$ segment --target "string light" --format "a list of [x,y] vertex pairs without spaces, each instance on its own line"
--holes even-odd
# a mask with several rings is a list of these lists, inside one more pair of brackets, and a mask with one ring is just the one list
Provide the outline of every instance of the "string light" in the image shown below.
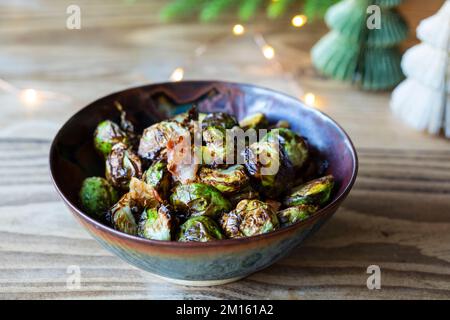
[[312,93],[306,93],[304,97],[304,101],[310,106],[314,106],[316,99],[315,95]]
[[177,82],[182,80],[184,76],[184,69],[180,67],[177,67],[172,73],[170,77],[170,80],[174,82]]
[[307,16],[303,15],[296,15],[292,18],[291,22],[294,27],[301,27],[306,24],[307,20]]
[[244,26],[240,24],[237,24],[233,26],[233,34],[237,36],[244,34],[245,30]]
[[23,89],[19,94],[19,98],[24,105],[29,106],[34,106],[38,105],[41,101],[40,96],[36,90],[34,89]]

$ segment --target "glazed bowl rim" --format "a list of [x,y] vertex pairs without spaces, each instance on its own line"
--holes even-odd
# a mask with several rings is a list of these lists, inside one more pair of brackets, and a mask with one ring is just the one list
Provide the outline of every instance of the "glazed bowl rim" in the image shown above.
[[[339,205],[346,197],[352,188],[357,176],[358,170],[358,159],[356,150],[350,138],[343,128],[333,119],[323,112],[306,104],[301,100],[290,95],[279,91],[262,86],[244,83],[216,80],[186,80],[177,82],[159,82],[136,86],[117,91],[99,98],[91,102],[79,110],[68,119],[64,123],[58,131],[52,141],[49,153],[50,173],[52,182],[59,195],[64,201],[67,206],[82,220],[105,232],[110,234],[115,237],[145,245],[155,246],[196,248],[207,247],[219,247],[225,245],[229,246],[242,244],[260,240],[269,239],[298,228],[315,220],[326,214],[331,209]],[[248,237],[233,239],[228,239],[206,242],[190,242],[164,241],[147,239],[132,235],[127,234],[112,228],[94,219],[79,209],[64,195],[55,179],[54,164],[54,159],[56,156],[56,142],[59,136],[66,125],[87,108],[108,97],[113,96],[131,90],[136,90],[154,86],[176,85],[176,83],[205,84],[214,83],[226,85],[255,88],[283,96],[294,101],[301,104],[303,108],[309,109],[309,111],[315,113],[316,116],[324,118],[333,124],[336,128],[342,132],[348,143],[351,155],[353,165],[351,178],[341,194],[312,216],[302,221],[297,222],[291,225],[263,234]]]

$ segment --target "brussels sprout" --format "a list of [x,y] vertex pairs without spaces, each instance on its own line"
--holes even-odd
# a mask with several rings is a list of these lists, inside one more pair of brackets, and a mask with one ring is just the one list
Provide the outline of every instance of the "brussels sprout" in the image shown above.
[[108,181],[114,186],[123,190],[127,190],[129,187],[129,182],[132,177],[136,177],[140,178],[142,174],[142,167],[140,158],[129,148],[125,144],[121,143],[118,143],[113,146],[111,153],[108,156],[106,162],[106,170],[105,175]]
[[127,115],[121,104],[117,101],[115,101],[114,104],[116,108],[120,113],[120,127],[125,133],[128,139],[128,145],[132,146],[133,148],[137,147],[140,138],[138,134],[136,134],[134,126],[132,122],[127,119]]
[[277,143],[266,141],[260,141],[250,145],[249,147],[245,149],[245,164],[247,171],[259,184],[259,190],[264,194],[273,198],[283,193],[289,186],[289,182],[294,177],[295,172],[291,162],[289,161],[283,148]]
[[109,155],[113,146],[118,143],[123,143],[127,145],[129,144],[128,138],[124,131],[115,123],[109,120],[106,120],[99,123],[95,131],[94,136],[94,146],[98,152],[106,157]]
[[160,197],[164,199],[168,197],[171,184],[171,179],[170,174],[167,169],[167,164],[161,160],[154,163],[145,171],[143,175],[143,179],[146,183],[154,188],[158,192]]
[[266,233],[274,230],[278,228],[279,222],[276,214],[268,204],[258,200],[243,200],[237,204],[235,209],[230,212],[223,214],[221,220],[221,225],[227,236],[231,238],[235,238],[246,237]]
[[318,210],[318,206],[312,205],[303,205],[305,204],[294,206],[277,212],[277,216],[282,226],[287,226],[299,221],[302,221],[309,217],[313,214]]
[[138,226],[136,222],[135,216],[140,212],[141,208],[132,198],[128,192],[110,209],[111,223],[115,229],[128,234],[132,235],[136,235]]
[[191,143],[191,137],[188,132],[188,136],[179,136],[177,140],[170,140],[167,145],[166,151],[167,161],[167,168],[172,176],[173,180],[183,183],[188,183],[193,182],[197,180],[197,172],[199,167],[200,159],[194,158],[198,156],[193,151],[193,147]]
[[231,210],[231,203],[225,198],[222,195],[218,190],[211,186],[201,183],[190,183],[188,184],[181,184],[176,187],[170,198],[171,203],[177,211],[187,212],[188,215],[197,216],[205,215],[214,218],[223,212]]
[[226,145],[226,132],[224,128],[211,126],[203,130],[202,134],[205,145],[202,150],[203,158],[203,163],[215,166],[213,165],[221,164],[225,163],[227,150]]
[[103,216],[108,209],[118,200],[118,194],[116,190],[110,185],[106,179],[99,177],[89,177],[84,180],[80,191],[79,195],[83,209],[90,215],[95,216],[99,218]]
[[277,139],[284,150],[287,157],[292,164],[295,168],[299,168],[303,166],[308,157],[309,152],[308,147],[304,139],[291,130],[286,128],[276,128],[267,133],[262,139],[262,141],[274,141],[274,139]]
[[244,130],[251,129],[256,129],[254,130],[267,128],[269,124],[267,119],[265,115],[262,113],[257,113],[249,115],[240,121],[239,122],[239,126],[243,128]]
[[324,205],[329,201],[332,190],[334,186],[334,179],[332,175],[328,175],[323,177],[310,181],[295,188],[292,191],[288,196],[283,199],[283,204],[288,207],[303,204]]
[[236,204],[245,199],[258,199],[259,197],[259,193],[253,189],[253,188],[249,185],[242,189],[237,193],[230,195],[229,197],[230,203],[231,201],[232,206],[236,206]]
[[142,207],[147,207],[147,208],[156,206],[163,201],[156,190],[150,185],[143,181],[133,177],[130,182],[129,189],[129,194],[130,198],[134,200],[136,203]]
[[181,225],[180,230],[178,237],[178,241],[183,242],[197,241],[198,242],[205,242],[224,239],[219,227],[212,219],[205,216],[197,216],[189,219]]
[[174,227],[174,220],[171,215],[170,210],[168,206],[162,205],[158,208],[148,208],[143,211],[139,224],[138,233],[139,236],[148,239],[159,240],[163,240],[170,241],[172,237],[172,231]]
[[141,138],[139,146],[138,151],[139,156],[145,159],[153,161],[166,149],[167,143],[171,140],[176,140],[180,136],[185,136],[190,134],[188,129],[186,128],[180,123],[176,121],[162,121],[151,126],[145,129]]
[[213,169],[205,167],[202,167],[200,171],[199,176],[201,182],[212,186],[214,187],[224,194],[230,194],[235,193],[239,191],[249,184],[249,177],[246,175],[244,165],[235,165],[224,169]]
[[234,127],[234,126],[238,126],[238,122],[236,121],[235,117],[226,113],[220,112],[216,112],[214,113],[210,113],[205,116],[202,121],[202,128],[204,129],[208,127],[221,127],[225,129],[230,129]]

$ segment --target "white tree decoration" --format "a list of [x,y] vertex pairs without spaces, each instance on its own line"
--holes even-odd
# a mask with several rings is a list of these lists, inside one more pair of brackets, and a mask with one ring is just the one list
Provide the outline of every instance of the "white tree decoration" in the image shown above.
[[449,59],[450,49],[450,0],[447,0],[438,12],[434,15],[421,21],[417,29],[417,37],[423,42],[406,51],[402,59],[401,67],[407,78],[394,89],[391,99],[391,107],[394,113],[411,126],[419,130],[426,130],[432,134],[439,134],[442,128],[444,130],[446,137],[450,138],[450,67]]

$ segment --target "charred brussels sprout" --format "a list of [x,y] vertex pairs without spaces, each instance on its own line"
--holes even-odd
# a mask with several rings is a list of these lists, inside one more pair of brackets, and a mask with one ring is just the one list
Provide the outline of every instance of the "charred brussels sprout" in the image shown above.
[[119,143],[114,145],[111,152],[108,156],[106,163],[106,171],[105,175],[108,181],[114,186],[123,190],[128,190],[130,181],[132,177],[140,178],[142,174],[142,167],[140,158],[129,148],[123,143]]
[[278,218],[282,226],[287,226],[299,221],[302,221],[309,217],[313,214],[318,210],[318,206],[312,205],[306,205],[302,204],[302,205],[295,206],[282,210],[277,213]]
[[238,126],[238,122],[236,120],[234,116],[221,112],[218,112],[214,113],[210,113],[205,116],[202,120],[202,128],[213,127],[221,127],[225,129],[230,129],[234,127],[234,126]]
[[183,242],[189,242],[193,241],[200,242],[205,242],[217,240],[220,240],[224,238],[217,224],[212,219],[205,216],[197,216],[189,219],[181,225],[180,230],[178,237],[178,241]]
[[150,185],[143,181],[133,177],[130,182],[129,187],[129,194],[131,198],[138,204],[143,207],[154,207],[163,201],[158,192]]
[[145,159],[153,161],[160,155],[162,151],[166,149],[167,144],[170,140],[175,139],[180,136],[184,136],[189,135],[189,130],[187,128],[177,121],[162,121],[151,126],[145,129],[141,138],[138,151],[139,156]]
[[263,137],[262,141],[273,141],[278,140],[286,155],[288,159],[292,164],[295,168],[299,168],[303,166],[308,157],[308,147],[304,139],[291,130],[286,128],[276,128],[278,129],[273,129]]
[[110,215],[112,224],[115,229],[128,234],[132,235],[136,235],[138,227],[135,216],[140,212],[141,208],[132,198],[128,192],[110,209]]
[[256,129],[254,130],[267,128],[269,124],[267,119],[265,115],[262,113],[256,113],[246,117],[240,121],[239,122],[239,126],[243,128],[244,130],[251,129]]
[[291,162],[289,161],[283,148],[277,143],[266,141],[262,141],[251,144],[245,151],[245,164],[247,171],[259,184],[259,190],[264,194],[273,198],[284,192],[289,186],[289,182],[295,174],[295,172]]
[[101,154],[107,157],[111,150],[114,145],[118,143],[123,143],[128,145],[129,141],[127,136],[123,130],[115,123],[109,120],[106,120],[99,123],[95,131],[94,136],[94,145],[97,151]]
[[246,175],[244,166],[240,165],[235,165],[224,169],[213,169],[205,167],[201,168],[199,176],[201,182],[212,186],[224,194],[230,194],[235,193],[241,190],[248,185],[249,181],[249,177]]
[[325,204],[329,201],[332,190],[334,186],[334,179],[332,175],[329,175],[310,181],[295,188],[292,191],[288,196],[284,198],[283,203],[287,207],[303,204],[311,204],[320,206]]
[[176,187],[170,198],[171,203],[177,211],[183,211],[193,216],[198,216],[205,215],[214,218],[223,212],[229,211],[231,207],[230,201],[223,197],[219,191],[213,187],[202,183],[190,183],[188,184],[181,184]]
[[138,233],[139,236],[147,239],[160,240],[170,241],[172,238],[172,231],[174,227],[174,219],[171,214],[168,206],[162,205],[158,208],[148,208],[143,211],[139,224]]
[[83,181],[79,196],[80,196],[81,204],[84,209],[89,215],[94,216],[99,218],[103,216],[112,205],[117,202],[118,198],[118,194],[116,190],[110,185],[106,179],[99,177],[89,177]]
[[221,225],[227,236],[231,238],[235,238],[246,237],[266,233],[274,230],[279,227],[279,222],[276,214],[268,204],[258,200],[243,200],[237,204],[235,209],[230,212],[223,214],[221,221]]
[[143,175],[143,180],[152,187],[159,193],[160,197],[164,199],[168,197],[169,192],[171,184],[170,174],[167,169],[167,164],[162,161],[157,161],[148,168]]

